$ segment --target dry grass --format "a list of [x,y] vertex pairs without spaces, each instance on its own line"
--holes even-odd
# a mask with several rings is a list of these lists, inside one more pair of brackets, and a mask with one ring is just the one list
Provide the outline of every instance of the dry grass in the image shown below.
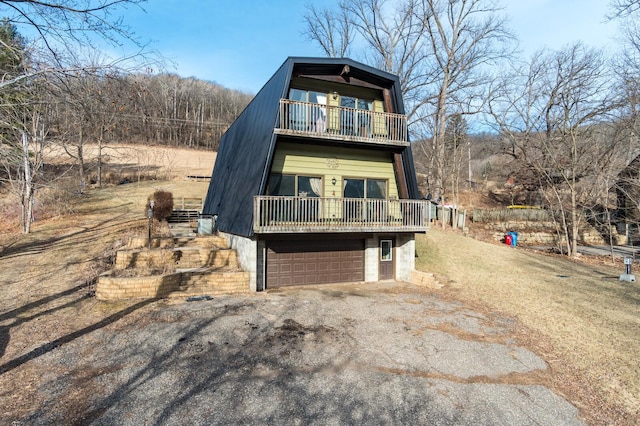
[[[114,183],[127,176],[132,182],[151,179],[182,179],[187,175],[210,176],[216,156],[216,152],[208,151],[182,149],[160,146],[115,144],[104,145],[102,152],[105,173],[104,177],[108,183]],[[61,147],[52,145],[47,147],[45,158],[48,163],[72,163],[73,161],[64,151]],[[97,160],[98,148],[96,144],[86,144],[84,148],[84,157],[91,175],[95,175],[95,171],[91,170]]]
[[586,410],[593,421],[600,423],[636,424],[640,419],[640,368],[637,355],[640,351],[640,288],[638,284],[618,281],[618,277],[622,270],[574,262],[562,257],[555,257],[478,241],[450,232],[435,229],[419,237],[417,241],[417,269],[436,273],[447,283],[446,291],[451,296],[517,317],[522,325],[529,331],[522,335],[547,361],[556,374],[556,385],[562,393],[570,394],[570,399]]
[[0,382],[3,411],[17,416],[26,415],[41,396],[37,390],[42,384],[42,372],[36,368],[36,363],[28,362],[62,344],[138,310],[149,309],[150,305],[135,300],[115,303],[100,303],[93,296],[97,276],[111,267],[111,262],[117,248],[124,246],[131,235],[145,235],[146,229],[145,206],[148,196],[158,189],[169,190],[176,196],[204,197],[208,186],[207,182],[171,181],[147,181],[97,190],[89,190],[83,195],[76,194],[69,202],[74,214],[33,222],[32,234],[24,235],[14,230],[0,234],[0,298],[3,302],[0,307]]

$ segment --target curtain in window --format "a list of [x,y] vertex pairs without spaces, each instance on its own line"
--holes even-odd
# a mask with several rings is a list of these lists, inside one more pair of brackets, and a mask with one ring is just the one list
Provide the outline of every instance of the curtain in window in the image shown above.
[[[327,107],[323,106],[319,108],[321,113],[316,122],[316,128],[317,132],[321,133],[325,132],[326,128],[326,108]],[[318,104],[325,105],[327,104],[327,98],[326,94],[317,94],[317,100]]]
[[314,196],[321,197],[322,195],[322,179],[318,177],[310,177],[309,180],[310,185],[311,189],[314,194]]

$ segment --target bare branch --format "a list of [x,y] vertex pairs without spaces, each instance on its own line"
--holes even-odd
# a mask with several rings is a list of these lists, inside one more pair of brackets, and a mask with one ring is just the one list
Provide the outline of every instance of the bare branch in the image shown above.
[[351,25],[349,16],[347,12],[344,8],[340,8],[336,11],[329,9],[324,9],[320,10],[310,4],[306,5],[307,11],[304,17],[306,28],[305,34],[308,40],[317,42],[323,50],[326,56],[331,57],[344,57],[349,56],[350,46],[353,41],[354,36],[351,30]]

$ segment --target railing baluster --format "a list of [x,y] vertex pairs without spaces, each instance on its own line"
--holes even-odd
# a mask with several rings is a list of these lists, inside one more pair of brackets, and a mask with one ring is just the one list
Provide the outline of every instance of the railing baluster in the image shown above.
[[363,232],[385,230],[392,231],[425,230],[429,228],[431,213],[430,202],[418,200],[400,200],[321,197],[307,197],[256,196],[254,203],[254,231],[259,232],[298,232],[304,229],[309,229],[321,232],[359,231]]
[[405,115],[313,103],[280,99],[280,120],[278,128],[283,132],[304,133],[310,136],[332,138],[337,136],[341,138],[350,138],[375,142],[390,142],[408,145],[407,120]]

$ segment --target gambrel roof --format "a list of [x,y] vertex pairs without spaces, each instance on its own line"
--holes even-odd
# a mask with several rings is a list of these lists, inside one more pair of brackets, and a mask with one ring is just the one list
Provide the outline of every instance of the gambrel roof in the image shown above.
[[[278,136],[274,131],[278,124],[280,99],[287,98],[292,78],[310,76],[321,82],[347,84],[389,90],[393,111],[399,114],[405,114],[399,79],[393,75],[347,58],[317,58],[289,57],[263,87],[222,137],[203,211],[204,214],[217,215],[217,229],[227,233],[249,237],[253,236],[253,196],[264,194]],[[408,198],[418,199],[419,195],[410,146],[396,148],[401,151]]]

